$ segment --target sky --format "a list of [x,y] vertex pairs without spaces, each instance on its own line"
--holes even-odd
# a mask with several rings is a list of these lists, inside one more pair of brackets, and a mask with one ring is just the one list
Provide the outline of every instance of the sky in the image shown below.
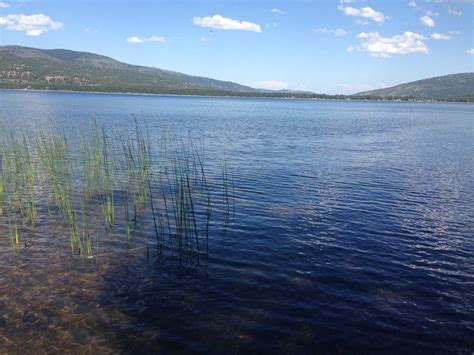
[[60,48],[98,53],[128,63],[155,67],[235,82],[260,88],[305,90],[331,94],[341,93],[346,94],[385,87],[425,78],[447,74],[474,71],[474,0],[395,0],[391,1],[349,0],[319,1],[303,0],[281,1],[192,0],[186,1],[100,1],[48,0],[40,1],[0,0],[0,45],[18,45],[49,49]]

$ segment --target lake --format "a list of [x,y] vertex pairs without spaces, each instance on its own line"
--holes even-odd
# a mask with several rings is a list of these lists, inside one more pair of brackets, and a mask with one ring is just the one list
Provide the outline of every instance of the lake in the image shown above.
[[[374,353],[472,353],[474,349],[474,164],[474,106],[469,104],[287,100],[154,96],[48,92],[0,91],[0,123],[11,128],[24,125],[34,128],[49,123],[59,125],[72,135],[95,120],[121,133],[132,130],[135,118],[145,122],[152,143],[165,131],[180,139],[195,136],[211,171],[218,176],[220,164],[225,161],[232,181],[233,221],[224,229],[216,226],[210,230],[208,259],[196,267],[182,267],[171,257],[158,258],[141,251],[90,260],[74,257],[67,248],[42,241],[65,232],[44,214],[36,229],[28,231],[31,244],[13,255],[4,247],[0,255],[0,349],[4,352],[110,352],[133,353],[167,352],[234,353],[349,353],[355,352]],[[7,238],[8,221],[0,219],[0,237]]]

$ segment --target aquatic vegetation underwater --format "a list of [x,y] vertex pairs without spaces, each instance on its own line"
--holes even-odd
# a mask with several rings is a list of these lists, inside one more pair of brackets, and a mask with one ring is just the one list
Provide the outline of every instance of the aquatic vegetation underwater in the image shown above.
[[220,225],[226,229],[233,219],[234,203],[232,182],[227,161],[220,161],[211,166],[219,166],[220,172],[211,171],[204,160],[204,153],[191,136],[183,139],[167,131],[157,142],[151,139],[146,124],[135,118],[134,128],[127,133],[115,131],[94,121],[88,128],[81,128],[79,134],[69,134],[61,127],[50,126],[32,129],[27,127],[17,128],[2,127],[0,138],[0,225],[9,238],[0,237],[0,246],[16,254],[31,241],[22,239],[24,231],[34,230],[40,220],[47,224],[50,216],[62,216],[62,227],[69,229],[69,239],[71,254],[85,258],[96,258],[106,255],[140,249],[164,255],[179,256],[180,263],[186,265],[198,265],[203,257],[207,257],[209,250],[209,235],[213,210],[223,211]]

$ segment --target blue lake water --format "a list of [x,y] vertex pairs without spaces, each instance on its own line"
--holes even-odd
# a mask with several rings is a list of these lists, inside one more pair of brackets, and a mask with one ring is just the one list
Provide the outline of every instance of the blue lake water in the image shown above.
[[[233,177],[236,219],[223,236],[217,229],[210,239],[210,253],[207,269],[184,271],[135,256],[126,261],[112,260],[96,266],[68,258],[38,260],[25,254],[13,260],[3,252],[0,256],[0,347],[11,351],[39,350],[102,351],[144,353],[158,351],[218,353],[262,352],[293,353],[335,352],[416,353],[420,352],[467,353],[474,352],[474,105],[467,104],[277,100],[8,91],[0,91],[0,123],[7,126],[58,123],[72,133],[91,122],[91,117],[122,132],[133,128],[134,116],[146,121],[152,139],[169,130],[178,137],[197,136],[209,162],[225,157]],[[52,233],[47,228],[37,233]]]

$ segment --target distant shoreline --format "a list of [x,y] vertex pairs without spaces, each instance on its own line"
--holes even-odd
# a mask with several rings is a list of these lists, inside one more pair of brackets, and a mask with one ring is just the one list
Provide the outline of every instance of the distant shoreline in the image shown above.
[[378,98],[358,98],[357,96],[347,95],[326,95],[329,97],[302,97],[297,94],[293,96],[276,96],[254,95],[221,95],[177,94],[155,93],[124,92],[112,91],[91,91],[85,90],[41,89],[4,88],[0,88],[0,91],[33,92],[47,92],[97,94],[102,95],[118,95],[141,96],[172,97],[192,97],[201,98],[205,97],[214,98],[229,98],[252,99],[292,100],[313,101],[356,101],[361,102],[365,101],[376,102],[400,102],[423,103],[451,103],[474,104],[472,101],[448,100],[420,99],[406,98],[391,98],[391,99],[382,97]]

